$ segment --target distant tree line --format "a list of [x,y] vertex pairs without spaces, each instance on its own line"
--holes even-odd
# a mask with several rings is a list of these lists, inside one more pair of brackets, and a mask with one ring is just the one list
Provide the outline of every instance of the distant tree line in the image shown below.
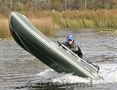
[[10,10],[31,10],[31,8],[33,9],[48,10],[54,10],[61,11],[69,9],[72,10],[79,9],[83,10],[82,9],[92,10],[103,9],[116,9],[117,7],[117,0],[0,0],[0,12],[4,12]]

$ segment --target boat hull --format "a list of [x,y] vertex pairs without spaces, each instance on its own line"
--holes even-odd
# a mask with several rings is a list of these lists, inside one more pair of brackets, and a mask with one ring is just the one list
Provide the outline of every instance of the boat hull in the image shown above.
[[9,21],[9,25],[10,31],[14,39],[18,44],[20,46],[25,50],[37,58],[45,64],[50,67],[56,71],[60,73],[64,72],[68,73],[72,73],[79,76],[84,77],[91,77],[93,79],[99,79],[99,77],[96,72],[94,68],[90,67],[90,65],[85,64],[87,63],[82,62],[81,58],[77,58],[77,59],[71,54],[69,53],[57,44],[56,44],[53,42],[39,31],[39,30],[32,25],[27,18],[19,13],[15,12],[13,12],[10,16]]

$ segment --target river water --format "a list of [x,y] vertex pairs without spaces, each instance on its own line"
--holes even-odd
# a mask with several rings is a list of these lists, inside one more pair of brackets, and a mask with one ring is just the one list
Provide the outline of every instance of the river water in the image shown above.
[[75,41],[80,47],[84,55],[84,59],[98,64],[100,66],[100,70],[99,74],[103,77],[103,80],[94,81],[96,80],[91,81],[89,78],[83,78],[70,74],[62,73],[58,73],[42,63],[37,59],[27,52],[25,51],[16,44],[14,40],[12,40],[0,41],[0,90],[116,90],[117,86],[117,33],[115,32],[105,31],[105,32],[88,29],[80,29],[79,31],[73,30],[71,30],[57,29],[54,36],[50,38],[54,42],[58,41],[63,42],[66,40],[65,36],[69,33],[73,34],[75,37]]

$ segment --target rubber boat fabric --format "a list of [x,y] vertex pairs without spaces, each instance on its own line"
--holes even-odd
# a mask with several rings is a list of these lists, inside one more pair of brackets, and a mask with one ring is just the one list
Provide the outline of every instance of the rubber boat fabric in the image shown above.
[[98,68],[96,67],[92,64],[87,63],[87,62],[76,55],[66,47],[62,44],[60,42],[56,43],[55,43],[52,41],[38,30],[35,26],[33,26],[27,18],[23,15],[17,12],[12,12],[9,18],[9,28],[12,35],[12,36],[19,46],[20,46],[25,50],[30,53],[41,61],[45,64],[50,67],[56,71],[60,73],[64,72],[67,73],[73,73],[75,75],[82,77],[89,77],[96,80],[100,79],[100,77],[97,72],[98,72]]

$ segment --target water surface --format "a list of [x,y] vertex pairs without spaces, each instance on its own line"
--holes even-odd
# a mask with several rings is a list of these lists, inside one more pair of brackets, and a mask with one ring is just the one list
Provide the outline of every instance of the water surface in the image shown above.
[[116,33],[100,32],[95,30],[87,29],[80,29],[79,31],[73,30],[56,29],[55,36],[50,38],[51,40],[55,42],[59,41],[62,42],[66,41],[66,35],[70,33],[74,35],[76,44],[78,44],[82,51],[84,55],[83,59],[88,60],[97,63],[100,67],[101,69],[99,73],[104,79],[104,80],[93,81],[91,85],[90,84],[90,79],[78,77],[71,74],[59,73],[58,73],[51,69],[49,67],[42,63],[37,59],[17,45],[14,40],[12,40],[0,41],[0,90],[5,90],[9,89],[14,90],[38,90],[36,89],[43,90],[48,90],[46,89],[55,90],[78,90],[76,89],[82,90],[86,90],[84,89],[91,90],[116,90],[117,86],[117,35]]

